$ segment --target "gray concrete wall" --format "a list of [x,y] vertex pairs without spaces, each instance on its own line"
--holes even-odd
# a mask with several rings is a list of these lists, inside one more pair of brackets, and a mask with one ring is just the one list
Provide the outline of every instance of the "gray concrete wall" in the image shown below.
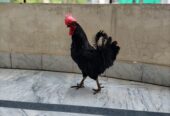
[[103,29],[110,34],[111,22],[111,6],[98,6],[96,5],[92,7],[91,5],[82,6],[80,5],[58,5],[50,4],[52,5],[38,4],[29,5],[21,4],[0,4],[0,36],[1,34],[0,41],[1,39],[0,46],[0,51],[10,52],[15,53],[22,53],[41,54],[64,55],[69,55],[69,51],[71,40],[68,34],[68,30],[64,24],[64,18],[67,13],[70,12],[74,15],[86,31],[91,40],[92,36],[93,37],[97,30]]
[[34,69],[52,70],[56,71],[79,72],[79,70],[70,57],[70,46],[71,40],[68,34],[68,30],[64,24],[64,16],[69,12],[75,16],[86,32],[90,42],[92,43],[92,39],[97,31],[101,29],[104,30],[113,37],[113,39],[117,40],[121,47],[121,50],[117,61],[114,66],[108,70],[103,74],[106,76],[146,82],[169,86],[170,86],[170,5],[67,5],[45,4],[0,4],[0,67]]
[[114,30],[115,28],[115,33],[113,33],[113,35],[119,42],[122,47],[121,53],[120,54],[119,59],[131,61],[136,61],[155,64],[166,65],[170,66],[170,5],[148,5],[134,6],[126,5],[124,6],[117,6],[116,8],[115,25],[113,29]]

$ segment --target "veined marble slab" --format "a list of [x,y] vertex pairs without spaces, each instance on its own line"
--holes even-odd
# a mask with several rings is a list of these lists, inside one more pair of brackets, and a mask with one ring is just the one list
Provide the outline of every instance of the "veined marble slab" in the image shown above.
[[11,57],[12,59],[12,68],[28,69],[42,69],[42,56],[40,55],[26,54],[16,53],[12,53]]
[[116,79],[103,77],[99,77],[99,80],[105,88],[102,89],[101,93],[94,95],[93,94],[92,88],[96,88],[96,82],[93,80],[88,78],[85,81],[85,88],[77,90],[69,87],[78,83],[82,78],[82,76],[78,74],[66,73],[62,73],[42,71],[16,70],[4,69],[0,69],[0,100],[5,100],[20,101],[40,103],[64,104],[84,106],[90,106],[108,108],[124,109],[133,110],[145,111],[162,112],[170,112],[170,88],[166,87],[159,86],[129,81],[125,81]]
[[132,63],[131,61],[131,63],[119,61],[115,61],[113,66],[106,70],[106,76],[110,77],[114,77],[124,79],[130,80],[141,81],[143,69],[142,71],[142,64],[138,63]]
[[66,57],[67,56],[61,56],[47,55],[43,55],[42,58],[43,69],[46,70],[58,71],[67,72],[73,72],[73,61],[70,56]]
[[162,66],[147,64],[143,64],[143,74],[142,81],[144,82],[151,83],[155,83],[161,85],[169,86],[170,88],[170,67],[166,66]]
[[[66,57],[66,56],[46,55],[38,55],[28,54],[16,53],[12,53],[10,57],[10,53],[4,53],[0,52],[0,67],[10,68],[29,69],[39,69],[64,72],[70,72],[81,73],[80,69],[78,67],[71,58],[70,56]],[[124,61],[116,61],[113,66],[106,70],[101,76],[112,77],[123,79],[136,81],[161,85],[166,86],[170,86],[170,67],[166,66],[155,65],[149,64],[128,62]]]
[[11,68],[11,62],[10,57],[10,53],[0,52],[0,67],[7,68]]

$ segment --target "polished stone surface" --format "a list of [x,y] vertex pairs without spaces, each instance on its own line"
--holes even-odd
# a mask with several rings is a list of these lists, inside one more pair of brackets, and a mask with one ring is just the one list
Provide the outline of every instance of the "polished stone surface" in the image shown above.
[[[0,67],[6,68],[10,68],[29,69],[40,69],[52,71],[67,72],[81,73],[81,72],[76,63],[74,62],[70,56],[66,56],[46,55],[40,55],[28,54],[16,53],[12,53],[10,56],[10,53],[6,53],[0,52]],[[115,61],[113,66],[107,69],[101,76],[117,78],[128,80],[138,81],[140,82],[156,84],[166,86],[170,86],[170,67],[168,66],[149,64],[141,63],[137,62],[119,61]]]
[[10,53],[0,52],[0,67],[7,68],[11,68],[11,62],[10,57]]
[[85,88],[77,90],[70,88],[70,86],[74,85],[82,79],[82,76],[78,74],[66,73],[51,72],[45,71],[38,71],[20,70],[0,69],[0,100],[5,100],[20,101],[40,103],[61,104],[75,105],[84,106],[90,106],[108,108],[124,109],[133,110],[145,111],[164,112],[170,112],[170,88],[166,87],[159,86],[129,81],[125,81],[116,79],[103,77],[99,77],[99,80],[105,88],[102,89],[101,93],[94,95],[93,94],[92,88],[96,88],[96,82],[88,78],[85,82]]
[[142,81],[148,83],[155,83],[161,85],[169,86],[170,88],[170,67],[153,65],[149,64],[143,64],[143,74]]
[[106,71],[106,76],[108,77],[112,77],[124,79],[130,80],[141,81],[142,75],[142,70],[143,72],[142,67],[143,66],[139,63],[126,62],[120,61],[116,61],[118,62],[114,62],[114,65],[108,69]]
[[46,70],[58,71],[67,72],[73,72],[73,61],[70,56],[62,56],[48,55],[43,55],[42,58],[43,69]]
[[16,68],[27,69],[42,69],[42,59],[41,55],[27,54],[16,53],[12,53],[11,57],[12,59],[12,68]]

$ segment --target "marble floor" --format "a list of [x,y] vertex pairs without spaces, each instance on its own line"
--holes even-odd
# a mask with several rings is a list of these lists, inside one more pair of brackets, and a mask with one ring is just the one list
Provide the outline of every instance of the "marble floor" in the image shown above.
[[[103,77],[99,77],[100,82],[104,87],[99,94],[93,95],[92,89],[96,87],[96,82],[88,78],[85,81],[85,88],[77,90],[69,87],[76,84],[82,79],[82,76],[78,74],[68,73],[51,72],[45,71],[24,70],[10,69],[0,69],[0,100],[5,100],[27,102],[41,103],[54,104],[60,104],[84,106],[89,106],[106,108],[123,109],[141,111],[161,112],[170,113],[170,88],[154,85],[135,82]],[[19,114],[15,116],[56,116],[56,112],[52,112],[48,113],[48,112],[28,110],[8,108],[0,107],[0,116],[11,116],[10,114],[14,112]],[[57,115],[63,115],[61,116],[67,115],[76,116],[79,114],[65,113],[58,112]]]

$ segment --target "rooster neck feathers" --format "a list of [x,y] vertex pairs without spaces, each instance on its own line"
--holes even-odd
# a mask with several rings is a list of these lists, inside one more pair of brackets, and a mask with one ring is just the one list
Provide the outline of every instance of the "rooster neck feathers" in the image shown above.
[[84,31],[80,25],[76,22],[75,23],[75,27],[76,27],[74,32],[72,36],[72,43],[75,47],[80,49],[81,48],[86,48],[88,46],[89,48],[90,45],[88,41],[87,37]]

